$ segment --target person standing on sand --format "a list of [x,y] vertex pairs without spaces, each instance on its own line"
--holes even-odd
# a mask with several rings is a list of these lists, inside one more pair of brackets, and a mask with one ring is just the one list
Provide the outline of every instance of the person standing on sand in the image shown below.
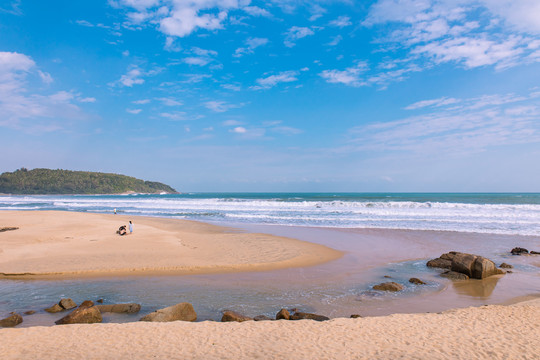
[[116,216],[117,212],[116,208],[114,208],[114,209],[114,213]]
[[133,232],[133,226],[132,221],[129,221],[129,229],[131,235]]

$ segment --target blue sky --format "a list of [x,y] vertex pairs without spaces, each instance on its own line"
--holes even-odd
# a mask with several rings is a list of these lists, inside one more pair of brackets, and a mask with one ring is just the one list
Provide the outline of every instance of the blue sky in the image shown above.
[[261,1],[237,0],[108,0],[78,1],[0,0],[0,172],[39,167],[112,172],[168,183],[181,191],[540,191],[540,2],[536,0],[438,0],[320,1],[285,0]]

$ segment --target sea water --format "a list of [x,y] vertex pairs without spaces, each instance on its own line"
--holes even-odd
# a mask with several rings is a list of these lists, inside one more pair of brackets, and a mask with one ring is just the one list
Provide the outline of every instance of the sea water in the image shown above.
[[178,218],[218,223],[264,224],[296,226],[347,228],[369,228],[449,231],[540,236],[540,193],[484,194],[426,194],[404,193],[391,194],[355,193],[188,193],[169,195],[145,195],[49,196],[0,196],[0,210],[53,210],[112,213],[115,208],[121,214]]
[[[43,309],[55,303],[62,297],[71,297],[77,302],[102,298],[108,303],[137,302],[142,304],[141,314],[184,301],[193,303],[200,320],[219,320],[222,310],[235,310],[250,316],[261,314],[272,316],[282,307],[317,312],[333,317],[358,313],[364,315],[382,315],[396,312],[439,311],[450,308],[504,302],[514,297],[540,293],[540,276],[533,257],[512,257],[508,252],[514,246],[540,249],[540,194],[316,194],[294,193],[205,194],[192,193],[169,195],[29,196],[0,196],[0,210],[55,210],[102,213],[113,213],[115,208],[119,214],[164,217],[196,220],[231,226],[253,232],[262,232],[314,242],[345,251],[345,256],[339,260],[313,267],[286,269],[270,272],[181,276],[48,280],[0,280],[0,317],[14,311],[39,310],[36,314],[26,317],[22,326],[53,324],[61,315],[44,313]],[[493,259],[496,263],[509,262],[515,265],[514,272],[501,278],[461,284],[439,277],[439,271],[425,267],[426,260],[451,250],[477,253]],[[386,281],[395,281],[405,286],[404,291],[394,294],[372,291],[372,285]],[[138,320],[139,315],[107,315],[104,321],[121,322]],[[419,277],[428,282],[427,286],[416,286],[408,282],[409,277]],[[365,255],[377,252],[377,257]]]

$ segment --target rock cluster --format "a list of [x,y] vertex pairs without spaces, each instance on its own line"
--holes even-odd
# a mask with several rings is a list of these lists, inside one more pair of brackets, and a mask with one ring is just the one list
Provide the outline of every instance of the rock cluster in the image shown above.
[[130,314],[137,313],[141,310],[141,306],[140,304],[132,303],[127,303],[123,304],[117,304],[101,305],[97,305],[95,306],[99,309],[101,313],[107,312],[114,313],[123,313]]
[[512,249],[511,252],[512,255],[516,255],[529,254],[529,251],[527,249],[519,247],[516,247]]
[[[504,274],[503,270],[497,268],[494,262],[481,256],[453,251],[448,253],[442,254],[439,258],[428,261],[426,265],[429,267],[433,267],[449,269],[453,272],[463,274],[469,278],[482,279],[493,275]],[[457,275],[446,272],[446,276],[452,278]]]
[[68,324],[85,324],[98,323],[102,322],[102,318],[100,310],[96,307],[92,301],[88,301],[88,300],[83,302],[80,306],[69,314],[55,322],[57,325]]
[[44,310],[47,312],[51,313],[55,313],[60,312],[62,311],[71,309],[77,307],[77,305],[72,299],[68,298],[63,298],[56,304]]

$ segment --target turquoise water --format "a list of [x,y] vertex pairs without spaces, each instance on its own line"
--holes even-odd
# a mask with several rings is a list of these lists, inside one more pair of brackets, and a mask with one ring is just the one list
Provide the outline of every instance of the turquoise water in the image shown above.
[[483,194],[479,193],[323,193],[189,193],[174,195],[41,196],[0,196],[0,210],[56,210],[109,213],[115,209],[122,214],[167,217],[224,223],[267,224],[297,226],[348,228],[368,228],[451,231],[540,236],[540,193]]

